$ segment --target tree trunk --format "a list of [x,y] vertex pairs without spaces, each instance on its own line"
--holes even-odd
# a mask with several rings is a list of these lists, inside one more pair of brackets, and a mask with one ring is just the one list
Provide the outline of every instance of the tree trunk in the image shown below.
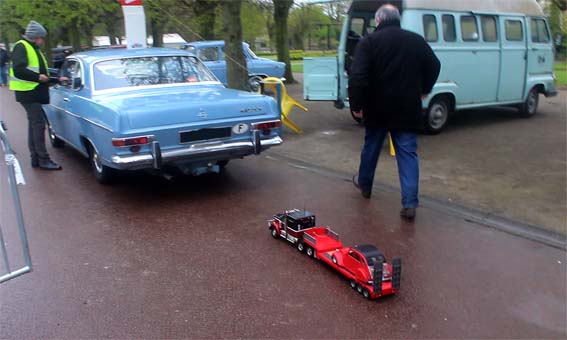
[[245,90],[249,90],[248,81],[248,73],[246,61],[244,57],[242,45],[242,28],[240,16],[241,10],[242,0],[221,0],[223,11],[223,30],[225,45],[224,51],[227,68],[227,77],[228,87],[236,89]]
[[287,84],[295,83],[291,70],[291,66],[289,53],[288,34],[287,24],[290,7],[293,5],[293,0],[273,0],[274,4],[274,16],[276,40],[276,45],[278,60],[286,64],[285,76]]
[[70,41],[70,42],[73,48],[73,52],[77,53],[75,52],[81,51],[80,34],[79,30],[78,30],[76,22],[75,22],[69,26],[69,32],[68,30]]
[[150,19],[150,23],[152,32],[153,43],[152,46],[155,47],[163,47],[163,40],[164,24],[153,19]]

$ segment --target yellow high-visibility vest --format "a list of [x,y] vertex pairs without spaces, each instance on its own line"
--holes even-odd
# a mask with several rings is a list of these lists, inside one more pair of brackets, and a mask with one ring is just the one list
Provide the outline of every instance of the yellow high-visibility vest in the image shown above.
[[[30,91],[36,88],[40,84],[39,81],[29,81],[20,79],[15,77],[12,64],[9,71],[9,89],[17,91]],[[28,62],[27,69],[39,73],[40,69],[40,65],[38,53],[36,53],[36,49],[26,40],[19,40],[15,45],[20,43],[24,45],[26,51]],[[39,55],[40,55],[43,61],[46,68],[48,67],[47,61],[45,57],[41,51],[39,51]]]

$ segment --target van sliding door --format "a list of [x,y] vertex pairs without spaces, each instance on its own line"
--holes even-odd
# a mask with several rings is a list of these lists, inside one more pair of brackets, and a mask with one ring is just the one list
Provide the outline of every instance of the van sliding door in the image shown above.
[[526,47],[526,24],[523,17],[503,16],[500,19],[500,31],[503,32],[501,42],[502,49],[501,56],[501,66],[500,81],[498,93],[498,100],[501,102],[522,101],[525,85],[527,52]]

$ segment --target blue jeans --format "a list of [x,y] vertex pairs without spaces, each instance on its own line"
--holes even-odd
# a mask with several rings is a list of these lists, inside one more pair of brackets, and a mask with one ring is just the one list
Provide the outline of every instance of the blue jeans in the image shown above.
[[[417,133],[395,130],[390,132],[395,150],[402,196],[402,206],[406,208],[416,208],[418,204],[419,166],[419,161],[417,153]],[[363,191],[371,192],[376,168],[382,147],[385,139],[389,131],[385,128],[366,128],[365,140],[361,155],[361,159],[359,168],[358,183]]]
[[7,85],[7,67],[5,64],[4,66],[0,65],[0,85]]

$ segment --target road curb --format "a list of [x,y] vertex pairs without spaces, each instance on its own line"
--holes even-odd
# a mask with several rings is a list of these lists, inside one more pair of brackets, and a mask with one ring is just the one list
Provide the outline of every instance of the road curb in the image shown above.
[[[453,202],[445,201],[422,195],[420,195],[420,206],[425,207],[440,212],[462,218],[468,222],[488,227],[517,236],[541,243],[558,249],[567,250],[567,239],[566,235],[551,231],[540,226],[536,226],[467,207]],[[352,174],[339,171],[327,168],[301,160],[292,158],[272,151],[266,158],[280,162],[284,162],[292,167],[351,182],[352,178]],[[389,184],[381,182],[374,182],[373,191],[380,191],[390,193],[399,193],[399,189]]]

